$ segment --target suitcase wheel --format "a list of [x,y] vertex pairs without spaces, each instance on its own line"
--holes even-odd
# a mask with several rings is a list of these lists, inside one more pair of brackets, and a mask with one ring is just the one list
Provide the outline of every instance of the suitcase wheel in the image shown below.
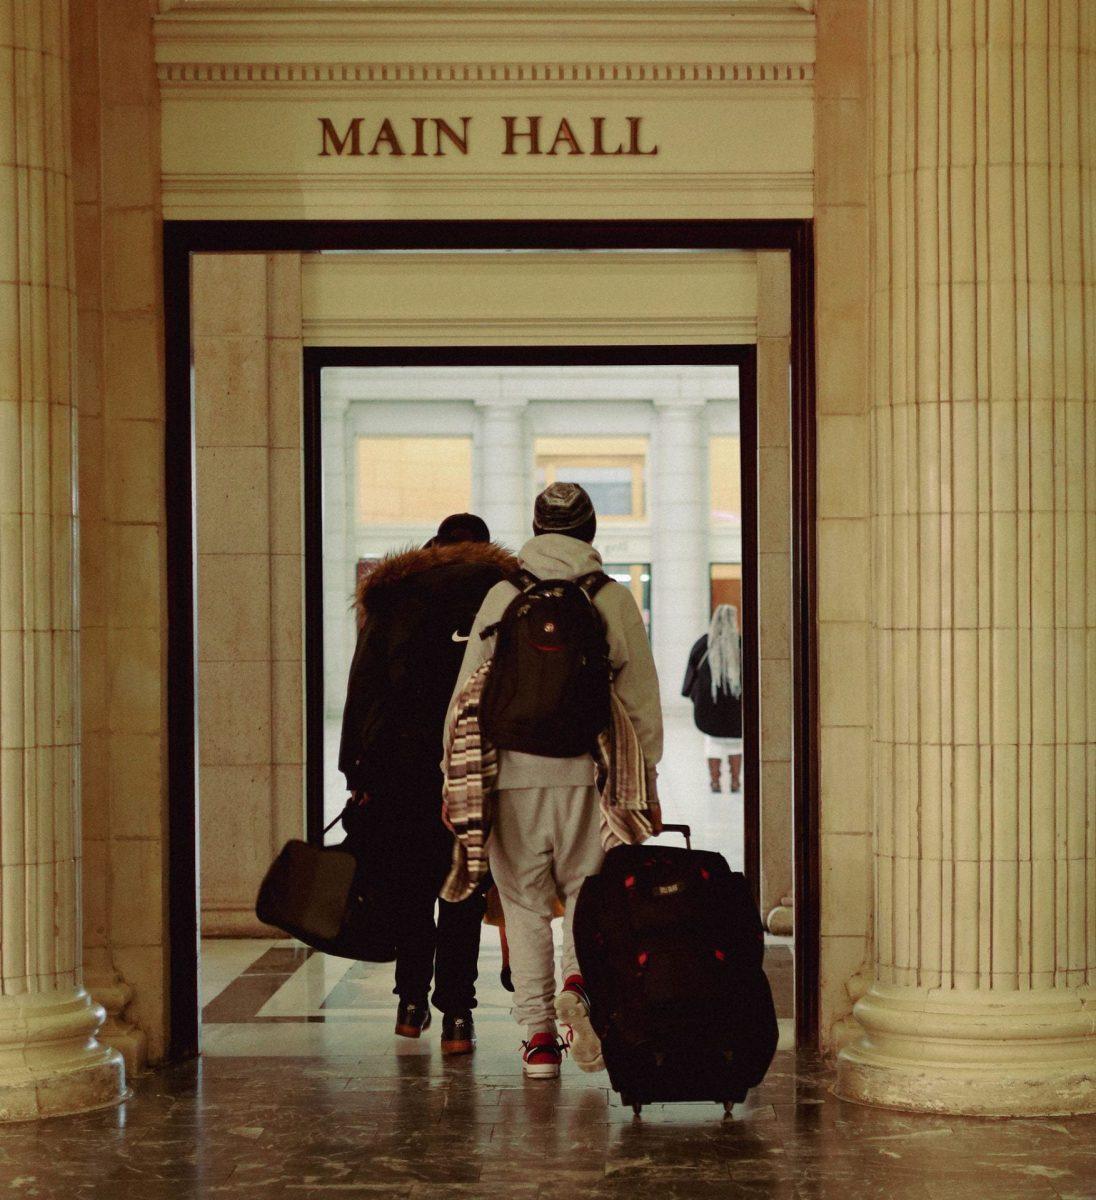
[[723,1102],[724,1115],[724,1119],[729,1119],[733,1118],[733,1113],[734,1101],[727,1100]]
[[643,1104],[634,1100],[630,1096],[621,1094],[621,1102],[623,1106],[630,1106],[635,1117],[640,1117],[642,1110]]
[[642,1112],[642,1104],[637,1102],[633,1102],[632,1107],[634,1117],[640,1117]]

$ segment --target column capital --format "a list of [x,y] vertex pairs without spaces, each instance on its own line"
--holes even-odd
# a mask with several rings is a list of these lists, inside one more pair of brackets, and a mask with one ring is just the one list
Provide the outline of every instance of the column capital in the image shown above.
[[520,412],[529,406],[527,397],[505,394],[500,387],[499,391],[488,394],[482,393],[475,396],[473,401],[477,410],[507,412]]
[[657,394],[652,398],[654,406],[659,414],[666,413],[678,413],[684,415],[691,415],[702,412],[708,400],[700,385],[687,385],[675,387],[673,393]]

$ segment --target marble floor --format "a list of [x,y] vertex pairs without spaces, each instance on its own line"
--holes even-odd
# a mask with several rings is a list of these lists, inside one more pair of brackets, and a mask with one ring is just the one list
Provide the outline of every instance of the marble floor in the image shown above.
[[478,1049],[472,1057],[446,1060],[439,1054],[437,1025],[418,1043],[393,1038],[390,969],[330,960],[289,942],[224,941],[204,945],[204,1057],[134,1079],[130,1098],[121,1107],[41,1123],[0,1127],[0,1195],[52,1200],[312,1200],[390,1197],[414,1200],[681,1200],[762,1197],[788,1200],[1096,1200],[1096,1118],[984,1121],[919,1116],[861,1108],[833,1098],[829,1070],[810,1056],[781,1049],[765,1081],[725,1120],[718,1105],[650,1106],[639,1120],[621,1106],[604,1075],[584,1075],[568,1063],[559,1081],[525,1081],[520,1074],[517,1036],[497,981],[497,942],[484,948]]

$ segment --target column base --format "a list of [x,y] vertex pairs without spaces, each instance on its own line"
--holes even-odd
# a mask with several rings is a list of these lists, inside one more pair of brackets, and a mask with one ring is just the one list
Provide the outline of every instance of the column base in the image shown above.
[[794,906],[782,903],[773,907],[766,917],[765,924],[770,933],[777,936],[792,936],[794,932]]
[[99,1042],[118,1051],[122,1056],[127,1076],[131,1078],[143,1072],[147,1065],[147,1038],[145,1032],[127,1020],[123,1013],[133,998],[133,990],[118,972],[108,967],[100,972],[85,964],[84,983],[93,1001],[105,1010],[106,1016],[97,1036]]
[[938,991],[875,984],[853,1009],[864,1033],[838,1055],[835,1094],[843,1099],[881,1107],[913,1111],[981,1116],[1068,1115],[1096,1112],[1096,988],[1079,988],[1007,993]]
[[125,1072],[121,1054],[95,1040],[105,1014],[81,986],[63,990],[0,998],[0,1122],[21,1121],[81,1112],[118,1103],[125,1095]]

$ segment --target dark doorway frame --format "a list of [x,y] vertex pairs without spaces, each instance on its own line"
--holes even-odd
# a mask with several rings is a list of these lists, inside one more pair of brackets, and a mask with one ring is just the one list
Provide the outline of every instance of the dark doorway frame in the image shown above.
[[[165,441],[168,595],[168,905],[170,998],[169,1055],[176,1059],[194,1056],[199,1051],[196,702],[193,404],[191,368],[191,255],[195,253],[298,252],[333,250],[644,250],[782,250],[790,253],[792,302],[790,402],[792,415],[793,795],[796,913],[796,1041],[801,1047],[818,1045],[819,899],[818,724],[815,553],[815,408],[813,222],[809,220],[727,220],[641,221],[167,221],[163,223],[166,401]],[[322,629],[306,618],[306,673],[310,703],[315,691],[311,675],[322,649]],[[744,455],[743,490],[756,484],[756,453],[749,456],[750,484]],[[309,447],[316,431],[305,427],[305,454],[319,455],[319,444]],[[306,510],[322,517],[317,495],[306,495]],[[743,589],[747,587],[744,538]],[[748,586],[756,597],[756,574]],[[311,487],[321,486],[318,471]]]

